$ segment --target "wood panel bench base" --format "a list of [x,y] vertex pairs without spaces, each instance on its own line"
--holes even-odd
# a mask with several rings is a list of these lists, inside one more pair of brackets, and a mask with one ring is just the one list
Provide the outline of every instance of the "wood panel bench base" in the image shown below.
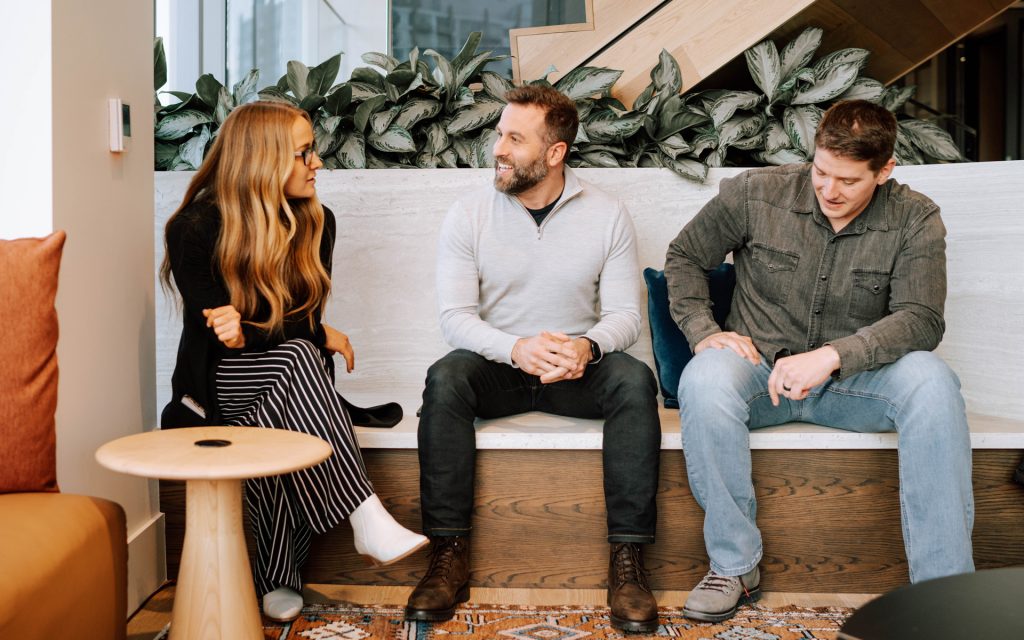
[[[882,593],[909,582],[900,524],[896,450],[753,450],[754,475],[765,554],[761,564],[763,586],[766,590],[807,593]],[[473,586],[512,588],[605,588],[608,558],[600,450],[480,450],[478,456],[473,542]],[[690,590],[708,569],[702,534],[703,514],[689,490],[681,451],[663,451],[660,474],[657,542],[645,551],[654,589]],[[979,569],[1024,564],[1024,487],[1012,483],[1012,472],[1021,459],[1021,450],[985,449],[973,451],[976,512],[974,535],[975,562]],[[388,567],[369,568],[353,549],[350,527],[343,525],[316,540],[303,576],[307,583],[399,585],[415,585],[427,566],[423,552]],[[400,523],[420,531],[417,451],[369,448],[362,453],[379,495]],[[167,515],[168,576],[176,576],[183,530],[184,493],[182,484],[161,480],[161,508]]]

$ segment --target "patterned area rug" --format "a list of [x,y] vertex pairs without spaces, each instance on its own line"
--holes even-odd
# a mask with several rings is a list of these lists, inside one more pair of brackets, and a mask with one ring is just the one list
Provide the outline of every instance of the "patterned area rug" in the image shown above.
[[772,609],[756,605],[742,607],[735,617],[723,623],[699,623],[683,618],[680,608],[661,608],[659,629],[652,635],[624,634],[610,627],[607,607],[573,606],[543,607],[480,605],[467,605],[459,608],[454,619],[448,622],[431,624],[404,621],[402,606],[309,605],[304,609],[302,617],[290,624],[265,627],[266,640],[472,640],[485,639],[512,640],[604,640],[628,638],[663,637],[691,640],[789,640],[834,639],[844,620],[852,613],[852,609],[833,607],[810,609],[790,606]]

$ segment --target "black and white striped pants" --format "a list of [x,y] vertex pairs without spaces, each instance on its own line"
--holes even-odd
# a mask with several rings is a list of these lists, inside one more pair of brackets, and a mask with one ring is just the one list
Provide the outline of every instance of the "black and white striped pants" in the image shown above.
[[283,585],[301,591],[300,569],[308,555],[311,533],[324,533],[345,518],[373,493],[348,414],[327,372],[325,360],[317,347],[305,340],[290,340],[265,352],[249,353],[222,360],[216,372],[217,398],[224,424],[229,425],[286,429],[314,435],[328,441],[334,454],[317,466],[280,476],[246,480],[246,500],[257,543],[255,582],[260,596]]

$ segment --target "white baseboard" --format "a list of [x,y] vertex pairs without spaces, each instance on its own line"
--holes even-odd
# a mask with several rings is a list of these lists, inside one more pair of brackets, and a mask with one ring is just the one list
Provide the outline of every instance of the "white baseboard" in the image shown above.
[[165,518],[163,513],[158,513],[128,534],[128,575],[127,592],[129,617],[166,581],[165,526]]

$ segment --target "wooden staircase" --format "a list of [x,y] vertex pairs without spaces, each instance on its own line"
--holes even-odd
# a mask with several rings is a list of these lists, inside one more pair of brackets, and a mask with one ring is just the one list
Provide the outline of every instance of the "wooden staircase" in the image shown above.
[[[553,82],[578,66],[608,67],[624,71],[612,94],[628,107],[650,81],[649,75],[662,49],[668,50],[679,63],[683,78],[682,91],[691,89],[753,45],[770,37],[780,48],[807,27],[820,27],[825,31],[820,54],[848,47],[862,47],[872,52],[865,74],[888,85],[1010,6],[1013,0],[632,0],[586,0],[587,23],[509,30],[515,81],[546,77]],[[552,65],[558,70],[547,75]]]

